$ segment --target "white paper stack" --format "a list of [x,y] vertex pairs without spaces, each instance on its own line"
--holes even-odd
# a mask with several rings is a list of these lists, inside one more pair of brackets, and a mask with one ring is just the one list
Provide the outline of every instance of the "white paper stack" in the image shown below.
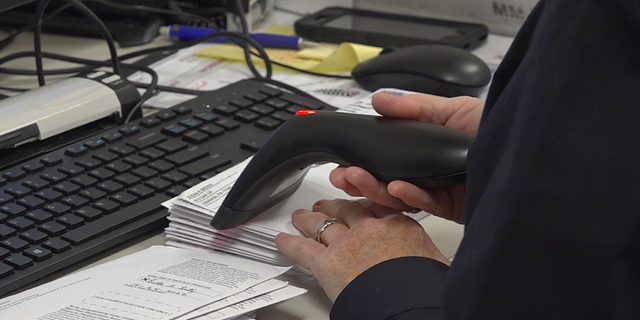
[[[275,236],[281,232],[302,235],[291,223],[291,213],[296,210],[302,208],[310,209],[317,200],[324,199],[344,198],[348,197],[345,193],[331,185],[328,178],[329,172],[336,165],[328,164],[312,168],[298,190],[291,196],[244,225],[226,230],[217,230],[208,224],[222,203],[227,193],[250,159],[243,162],[208,180],[203,182],[164,204],[170,210],[169,225],[166,229],[167,245],[178,247],[220,251],[256,260],[278,266],[292,266],[292,262],[277,250],[274,241]],[[306,270],[294,265],[294,270],[306,274]]]

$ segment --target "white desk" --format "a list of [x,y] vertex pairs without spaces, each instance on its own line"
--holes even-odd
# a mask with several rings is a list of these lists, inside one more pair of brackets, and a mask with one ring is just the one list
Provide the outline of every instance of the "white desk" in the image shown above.
[[[320,286],[314,281],[307,281],[289,276],[281,277],[297,286],[304,287],[310,291],[306,294],[279,304],[259,310],[257,314],[257,319],[270,320],[308,319],[310,320],[327,319],[332,304],[325,295]],[[95,59],[101,59],[105,60],[109,58],[107,47],[103,40],[50,35],[44,35],[43,40],[43,47],[44,51]],[[454,255],[462,236],[463,226],[432,216],[430,216],[420,221],[445,256],[449,257]],[[152,234],[115,249],[104,256],[100,257],[86,265],[77,267],[86,268],[151,246],[164,244],[164,235],[160,234]],[[32,88],[37,85],[36,77],[28,77],[0,75],[0,86],[7,86]],[[4,56],[14,52],[33,50],[33,41],[30,34],[26,34],[17,38],[15,42],[0,52],[0,56]],[[34,68],[33,59],[23,59],[6,65],[6,67],[27,68]],[[45,60],[45,68],[57,68],[71,66],[65,63]],[[166,45],[170,43],[160,39],[145,47]],[[135,48],[119,49],[121,54],[142,49],[139,46]],[[49,280],[61,275],[55,274]]]

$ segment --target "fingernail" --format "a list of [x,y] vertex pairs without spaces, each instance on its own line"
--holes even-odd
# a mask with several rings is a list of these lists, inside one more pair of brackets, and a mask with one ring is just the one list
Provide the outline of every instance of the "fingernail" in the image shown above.
[[320,200],[316,202],[315,202],[313,206],[316,207],[321,206],[328,202],[330,200],[322,199],[324,200]]

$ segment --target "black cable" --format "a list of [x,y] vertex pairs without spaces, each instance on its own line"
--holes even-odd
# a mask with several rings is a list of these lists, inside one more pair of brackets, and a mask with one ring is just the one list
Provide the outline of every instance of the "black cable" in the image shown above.
[[[238,33],[225,31],[212,34],[194,40],[176,43],[171,45],[160,47],[147,49],[134,52],[117,57],[123,61],[154,53],[163,52],[171,52],[198,44],[218,37],[235,38],[247,42],[258,51],[258,56],[265,61],[265,66],[268,74],[272,74],[272,62],[268,59],[268,55],[260,45],[253,39]],[[19,52],[0,58],[0,65],[16,59],[18,58],[29,57],[34,54],[30,52]],[[82,69],[75,68],[71,69],[60,69],[43,71],[43,73],[47,75],[55,75],[81,72]],[[0,73],[7,73],[23,75],[34,75],[34,71],[3,68],[0,68]]]
[[169,9],[165,9],[141,5],[133,5],[117,3],[112,1],[104,0],[83,0],[87,2],[92,2],[99,3],[105,6],[115,9],[121,10],[125,12],[133,10],[150,13],[164,15],[168,15],[180,17],[197,20],[208,24],[208,19],[198,15],[182,11],[182,10]]
[[[0,41],[0,50],[4,48],[20,34],[31,29],[36,25],[35,21],[31,21],[26,25],[19,29],[15,30],[6,38]],[[64,5],[57,7],[52,11],[48,13],[44,16],[42,20],[45,21],[58,14],[64,10],[70,7],[70,4],[64,4]]]
[[[112,67],[115,74],[122,75],[115,45],[115,42],[111,34],[107,28],[97,15],[78,0],[62,0],[70,4],[88,18],[100,32],[107,42],[111,57]],[[40,86],[45,85],[43,62],[42,61],[41,35],[42,23],[45,9],[52,0],[42,0],[38,5],[35,20],[36,18],[36,24],[34,30],[34,46],[36,65],[36,69],[38,73],[38,81]]]

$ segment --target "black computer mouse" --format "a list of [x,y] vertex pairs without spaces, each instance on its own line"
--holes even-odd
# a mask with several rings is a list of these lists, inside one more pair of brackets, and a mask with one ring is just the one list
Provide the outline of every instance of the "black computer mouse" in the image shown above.
[[465,95],[478,96],[491,81],[492,74],[488,66],[480,59],[472,53],[459,48],[443,45],[419,45],[395,49],[383,50],[381,54],[357,65],[352,71],[352,77],[363,88],[370,91],[374,91],[381,88],[393,88],[432,94],[448,97]]

